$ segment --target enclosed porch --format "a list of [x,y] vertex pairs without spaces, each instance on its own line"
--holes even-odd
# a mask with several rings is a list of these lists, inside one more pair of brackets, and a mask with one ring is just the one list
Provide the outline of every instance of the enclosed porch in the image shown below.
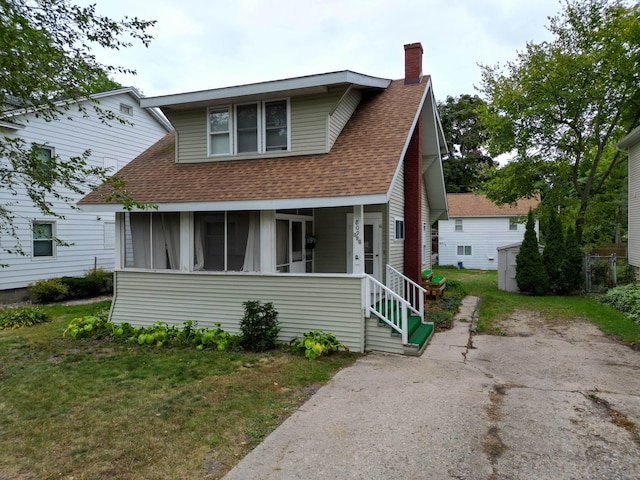
[[191,319],[204,327],[218,323],[227,331],[237,334],[243,313],[243,302],[250,300],[272,301],[279,314],[282,341],[287,341],[310,330],[330,331],[354,351],[378,350],[397,353],[417,353],[427,339],[428,334],[412,347],[412,334],[427,324],[424,318],[424,290],[402,275],[404,228],[385,204],[378,205],[261,211],[185,212],[143,212],[117,215],[118,258],[121,264],[116,270],[112,321],[141,325],[161,321],[176,325]]

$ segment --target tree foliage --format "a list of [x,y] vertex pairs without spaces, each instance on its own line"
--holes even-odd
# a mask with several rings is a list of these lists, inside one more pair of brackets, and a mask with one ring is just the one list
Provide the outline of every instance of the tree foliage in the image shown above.
[[562,277],[560,284],[560,293],[567,294],[573,293],[579,290],[583,284],[583,253],[578,243],[574,229],[570,226],[567,232],[566,236],[564,254],[561,264]]
[[[120,86],[108,78],[114,72],[136,73],[131,69],[101,64],[91,50],[97,47],[116,49],[130,47],[135,40],[148,45],[152,37],[146,31],[156,22],[126,18],[116,21],[96,13],[95,6],[81,7],[72,4],[67,0],[0,0],[0,101],[0,121],[9,123],[18,121],[21,115],[27,112],[48,121],[88,114],[88,107],[104,122],[116,121],[127,122],[112,112],[101,109],[97,102],[86,102],[92,93]],[[0,234],[4,239],[1,247],[9,253],[23,254],[15,223],[17,204],[24,201],[34,205],[45,215],[62,216],[53,209],[56,202],[64,202],[73,208],[76,196],[86,193],[90,187],[106,182],[111,184],[115,197],[128,208],[138,205],[129,196],[118,178],[108,177],[108,170],[89,165],[90,150],[71,158],[41,158],[39,145],[29,143],[18,137],[5,134],[0,137],[0,188],[15,198],[10,204],[0,205]],[[7,244],[7,237],[13,238],[15,245]]]
[[549,194],[567,201],[574,210],[577,240],[581,242],[591,202],[611,186],[607,182],[611,175],[626,158],[614,145],[640,122],[640,36],[640,5],[622,0],[565,0],[560,15],[550,18],[549,30],[553,35],[553,40],[539,44],[529,43],[513,62],[506,63],[505,68],[482,66],[481,90],[488,99],[486,124],[490,134],[490,151],[493,155],[510,151],[516,156],[506,168],[500,169],[490,181],[486,191],[488,197],[500,203],[512,203],[517,199],[540,193],[544,202]]
[[486,107],[486,103],[479,97],[466,94],[456,98],[448,96],[445,101],[438,104],[443,130],[448,143],[449,153],[444,157],[443,168],[447,193],[459,193],[476,191],[480,185],[487,177],[488,171],[498,165],[491,157],[487,155],[485,147],[488,141],[487,129],[484,125],[482,112]]
[[558,216],[555,210],[551,209],[549,213],[544,244],[543,257],[544,267],[548,277],[549,283],[549,287],[552,293],[557,293],[561,290],[561,286],[563,274],[562,268],[562,260],[564,256],[565,242],[562,225]]
[[524,238],[516,258],[516,282],[520,291],[526,293],[534,295],[543,295],[548,291],[549,285],[549,280],[545,270],[542,256],[539,250],[537,235],[535,231],[535,219],[531,209],[528,214]]

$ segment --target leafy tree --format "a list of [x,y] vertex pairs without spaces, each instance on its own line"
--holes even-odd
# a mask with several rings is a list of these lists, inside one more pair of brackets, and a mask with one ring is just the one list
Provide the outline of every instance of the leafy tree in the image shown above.
[[562,266],[562,262],[565,252],[565,242],[562,225],[558,216],[555,210],[551,209],[549,213],[542,258],[543,258],[544,269],[547,274],[549,282],[549,287],[552,293],[558,293],[561,289],[561,284],[563,275]]
[[523,293],[527,293],[535,295],[543,295],[548,292],[549,284],[549,280],[545,270],[542,256],[539,250],[539,246],[537,236],[535,230],[535,221],[532,210],[529,209],[524,238],[519,251],[516,257],[516,280],[519,290]]
[[479,97],[466,94],[456,98],[448,96],[445,102],[439,102],[438,107],[445,136],[448,142],[449,152],[444,159],[443,168],[446,185],[446,191],[450,193],[459,193],[477,190],[479,186],[486,178],[490,169],[494,168],[499,164],[486,154],[485,146],[488,140],[486,128],[483,123],[482,110],[486,108],[486,103]]
[[578,243],[582,242],[589,207],[592,201],[606,190],[608,179],[626,157],[614,147],[616,142],[638,125],[640,118],[640,23],[640,5],[622,0],[565,0],[562,13],[550,19],[549,29],[555,39],[540,44],[528,43],[515,61],[506,64],[506,68],[482,66],[481,90],[488,98],[486,125],[490,133],[490,151],[493,155],[511,151],[515,156],[508,168],[498,170],[486,192],[488,197],[500,203],[511,203],[516,199],[540,193],[544,202],[546,193],[557,189],[559,197],[565,196],[575,201],[575,227]]
[[570,226],[567,232],[565,244],[564,254],[561,265],[562,276],[560,284],[560,292],[564,294],[569,294],[577,291],[583,286],[583,253],[578,243],[574,229]]
[[[11,122],[15,115],[28,111],[48,121],[88,113],[85,100],[94,92],[120,86],[107,77],[114,72],[136,73],[123,67],[104,65],[98,62],[92,52],[93,47],[116,49],[130,47],[134,39],[148,45],[152,37],[146,31],[156,22],[126,18],[118,21],[96,14],[95,5],[80,7],[72,4],[67,0],[0,0],[0,79],[0,120]],[[139,205],[129,197],[120,179],[108,176],[108,170],[89,166],[90,150],[79,156],[63,160],[56,156],[45,160],[40,157],[38,145],[5,135],[0,138],[0,188],[17,198],[10,205],[0,205],[0,237],[5,237],[1,247],[9,253],[24,254],[20,245],[14,221],[17,209],[16,203],[22,201],[21,192],[26,190],[27,199],[45,215],[62,216],[54,210],[54,201],[62,201],[75,208],[73,195],[85,194],[90,187],[105,182],[111,183],[114,197],[128,208]],[[110,111],[102,110],[97,102],[89,104],[103,122],[116,121],[127,122]],[[6,237],[15,239],[15,246],[7,245]]]

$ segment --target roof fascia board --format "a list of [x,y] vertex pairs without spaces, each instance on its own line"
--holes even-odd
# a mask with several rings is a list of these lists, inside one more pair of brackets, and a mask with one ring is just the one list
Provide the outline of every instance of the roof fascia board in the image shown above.
[[331,85],[347,83],[363,87],[387,89],[392,80],[361,74],[347,70],[343,71],[265,82],[207,90],[145,98],[141,99],[141,107],[158,107],[203,102],[255,95],[263,95],[287,91],[301,90],[320,87],[326,87]]
[[411,139],[414,130],[422,113],[422,110],[429,91],[431,90],[431,78],[429,77],[422,97],[405,141],[398,163],[387,194],[386,203],[390,201],[391,195],[396,183],[400,171],[403,166],[403,160],[408,149]]
[[[318,198],[308,198],[261,200],[251,200],[216,202],[197,202],[163,203],[156,204],[158,208],[152,211],[167,212],[212,211],[267,210],[287,209],[296,208],[319,208],[379,204],[386,202],[386,194],[336,197]],[[81,203],[77,205],[81,211],[90,212],[120,212],[125,211],[121,204],[89,204]]]
[[638,142],[640,142],[640,127],[637,127],[622,139],[617,145],[618,148],[625,148],[629,147]]

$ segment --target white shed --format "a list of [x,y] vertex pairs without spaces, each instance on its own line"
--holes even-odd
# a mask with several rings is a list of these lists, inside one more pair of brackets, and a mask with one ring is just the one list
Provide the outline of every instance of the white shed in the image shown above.
[[516,280],[516,257],[518,253],[522,242],[502,246],[497,248],[498,254],[498,288],[505,291],[514,292],[519,291]]

